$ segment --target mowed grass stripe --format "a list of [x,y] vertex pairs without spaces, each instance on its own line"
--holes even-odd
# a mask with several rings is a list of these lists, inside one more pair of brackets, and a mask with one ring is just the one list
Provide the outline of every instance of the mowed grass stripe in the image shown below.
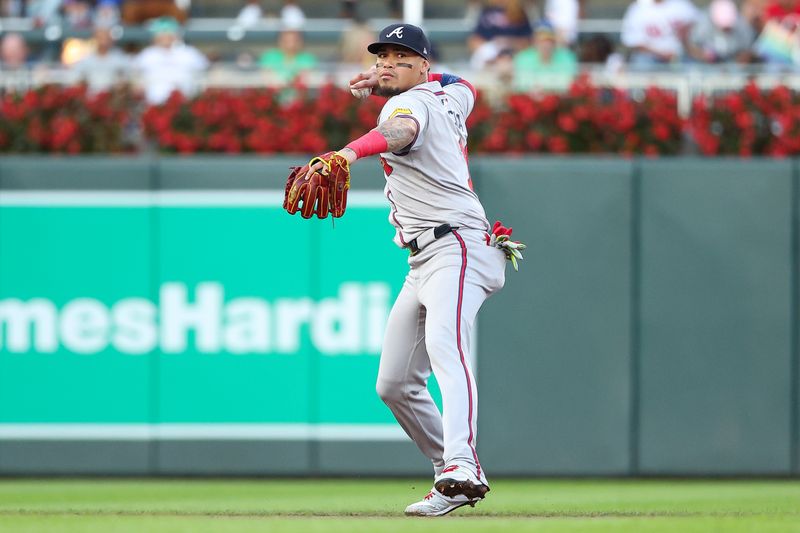
[[[410,480],[290,479],[240,480],[164,480],[154,479],[62,480],[35,480],[0,480],[0,510],[76,510],[87,509],[201,512],[245,512],[266,513],[306,511],[320,513],[392,513],[423,496],[430,487],[430,481]],[[473,511],[491,511],[497,513],[610,512],[631,511],[639,512],[690,511],[705,512],[788,512],[800,510],[800,480],[741,481],[649,480],[494,480],[490,494]]]
[[607,533],[660,532],[703,533],[714,531],[738,533],[753,532],[781,533],[800,531],[797,521],[778,518],[678,518],[580,519],[571,518],[514,520],[505,518],[469,518],[449,516],[439,519],[415,518],[266,518],[262,519],[238,518],[152,517],[19,517],[0,521],[0,531],[18,533],[142,533],[187,533],[191,532],[246,533],[266,532],[277,533],[452,533],[507,532],[511,533],[548,532],[559,533],[590,532]]
[[[394,518],[405,515],[400,511],[384,514],[360,513],[325,513],[303,512],[290,513],[276,512],[195,512],[173,511],[119,511],[94,509],[74,510],[0,510],[0,516],[74,516],[171,517],[238,518],[366,518]],[[587,518],[597,519],[608,518],[693,518],[700,517],[723,518],[766,517],[780,516],[800,518],[800,512],[682,512],[678,511],[652,512],[585,512],[519,513],[498,513],[463,510],[454,516],[462,516],[466,513],[476,519],[484,518],[488,519],[497,518],[520,519]]]
[[473,508],[464,507],[443,519],[416,519],[401,516],[405,505],[420,498],[429,488],[430,481],[325,479],[205,480],[116,479],[100,480],[6,480],[0,480],[0,531],[17,533],[38,532],[147,532],[220,531],[231,533],[317,531],[394,532],[434,531],[438,533],[482,531],[800,531],[800,480],[737,481],[651,480],[494,480],[488,498]]

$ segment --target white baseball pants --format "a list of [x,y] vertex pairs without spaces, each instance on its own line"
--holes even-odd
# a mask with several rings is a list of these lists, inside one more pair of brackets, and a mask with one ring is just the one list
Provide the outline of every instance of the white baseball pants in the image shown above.
[[[383,345],[376,390],[405,431],[432,462],[437,476],[446,465],[456,464],[474,472],[486,484],[486,479],[476,453],[477,408],[477,387],[472,371],[470,340],[476,314],[484,301],[503,286],[506,260],[503,252],[486,244],[483,230],[459,229],[442,237],[409,259],[410,270],[389,316]],[[427,382],[432,370],[441,389],[443,406],[441,415],[427,388]]]

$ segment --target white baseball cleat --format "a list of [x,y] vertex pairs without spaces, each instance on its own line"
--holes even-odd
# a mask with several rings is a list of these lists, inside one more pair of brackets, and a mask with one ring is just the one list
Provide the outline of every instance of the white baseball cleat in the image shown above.
[[409,505],[405,510],[405,514],[409,516],[427,516],[431,517],[442,516],[456,509],[465,505],[469,505],[474,506],[478,500],[470,500],[463,496],[454,498],[450,498],[443,495],[434,488],[420,501]]
[[445,497],[452,498],[463,497],[470,501],[476,501],[485,497],[486,493],[491,489],[472,472],[468,469],[457,465],[452,465],[445,468],[435,481],[435,489]]

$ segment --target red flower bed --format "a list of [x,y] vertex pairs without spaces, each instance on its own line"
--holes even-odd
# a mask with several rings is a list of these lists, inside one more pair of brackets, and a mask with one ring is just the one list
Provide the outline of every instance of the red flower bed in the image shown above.
[[[384,99],[372,97],[363,102],[353,98],[349,91],[328,85],[313,91],[300,85],[279,89],[209,90],[190,100],[176,93],[163,105],[148,107],[138,114],[139,102],[128,87],[91,96],[83,86],[68,87],[46,86],[24,93],[10,93],[0,96],[0,153],[119,153],[134,149],[126,138],[126,126],[138,127],[159,151],[178,153],[317,153],[338,148],[374,127]],[[711,98],[697,97],[687,121],[678,116],[676,95],[658,88],[636,91],[597,88],[580,77],[565,94],[512,95],[494,108],[480,94],[467,123],[470,130],[469,147],[475,153],[621,154],[668,155],[680,153],[685,148],[684,130],[702,154],[791,156],[800,153],[800,95],[783,86],[761,91],[754,83],[738,91]]]
[[[372,98],[363,103],[355,99],[345,90],[330,85],[322,87],[315,96],[302,87],[295,87],[290,99],[281,104],[282,92],[269,89],[235,91],[210,90],[190,101],[176,93],[163,105],[149,108],[142,117],[146,133],[162,150],[183,153],[204,152],[315,153],[338,148],[374,127],[384,99]],[[565,95],[552,94],[541,96],[513,95],[508,99],[506,108],[497,114],[483,98],[479,98],[467,123],[470,130],[470,149],[480,153],[609,153],[658,155],[679,153],[683,121],[678,117],[676,97],[672,94],[655,88],[643,92],[638,102],[622,91],[598,89],[580,78]]]
[[766,155],[780,157],[800,153],[800,96],[783,85],[763,91],[751,82],[741,91],[728,93],[714,98],[699,97],[694,101],[688,129],[703,155],[737,155],[741,156]]
[[241,153],[318,153],[343,146],[353,138],[362,135],[374,127],[382,102],[375,97],[362,104],[348,92],[328,85],[313,94],[301,86],[277,91],[273,89],[209,90],[190,101],[175,92],[165,104],[147,108],[142,117],[145,132],[163,151],[183,153],[206,152]]
[[564,95],[548,94],[538,95],[516,94],[508,98],[505,109],[493,118],[488,128],[483,122],[489,116],[480,100],[468,122],[472,129],[471,150],[484,153],[615,153],[624,155],[643,154],[649,155],[676,154],[681,148],[683,122],[678,113],[676,95],[655,87],[634,95],[635,99],[622,90],[604,89],[590,85],[585,78],[579,78]]
[[42,87],[23,93],[6,93],[0,100],[0,152],[23,153],[36,153],[45,152],[77,154],[82,153],[115,153],[128,151],[132,148],[124,139],[124,130],[135,101],[130,91],[125,89],[90,95],[83,85],[64,88],[52,85]]

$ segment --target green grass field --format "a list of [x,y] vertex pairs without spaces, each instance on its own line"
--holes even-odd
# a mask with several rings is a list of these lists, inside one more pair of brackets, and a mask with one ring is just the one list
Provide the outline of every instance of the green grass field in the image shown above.
[[523,532],[534,531],[632,531],[729,532],[800,531],[800,481],[535,480],[494,480],[489,497],[474,508],[462,508],[443,518],[408,518],[401,515],[405,505],[425,494],[430,482],[407,480],[324,480],[0,480],[0,532],[35,532],[96,533],[121,532],[334,532],[435,531],[439,533],[493,531]]

